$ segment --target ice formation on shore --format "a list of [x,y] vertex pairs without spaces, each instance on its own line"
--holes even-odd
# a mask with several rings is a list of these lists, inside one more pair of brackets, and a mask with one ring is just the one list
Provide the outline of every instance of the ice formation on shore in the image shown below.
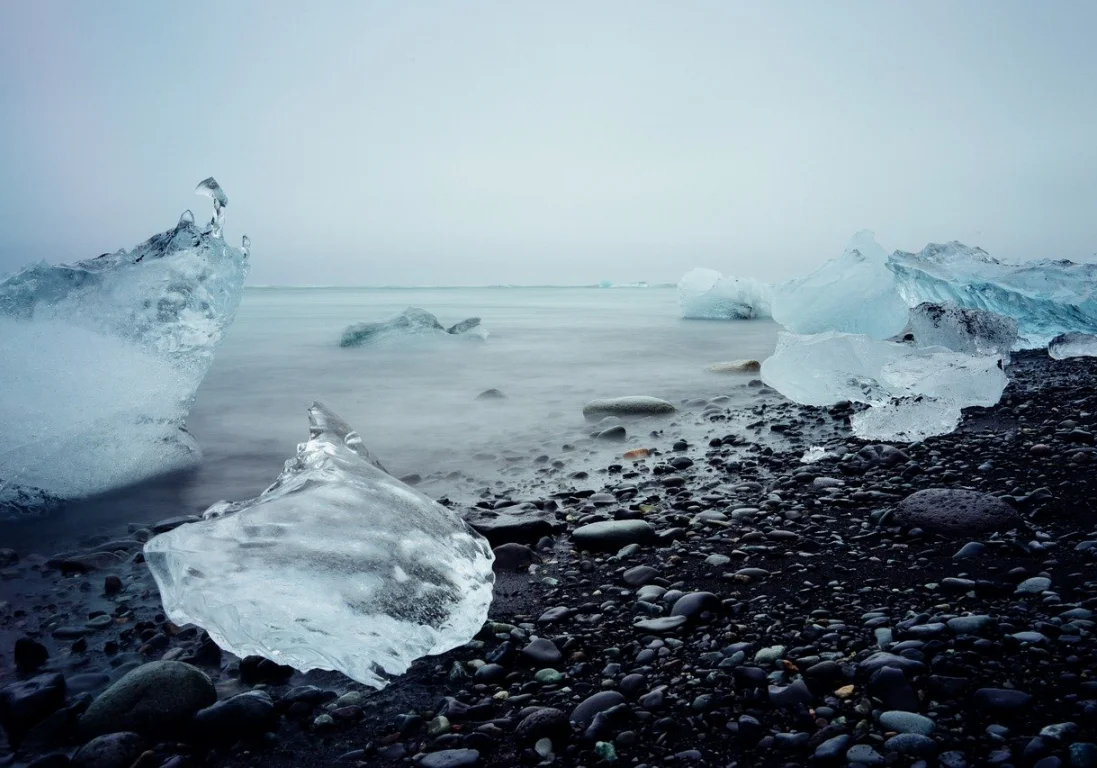
[[955,429],[963,407],[978,405],[989,406],[997,403],[1007,382],[998,355],[971,355],[939,347],[921,347],[873,339],[867,336],[830,331],[809,336],[780,332],[776,352],[761,365],[762,380],[793,401],[806,405],[825,406],[846,400],[869,405],[870,409],[853,416],[854,434],[869,439],[914,441]]
[[158,584],[167,617],[177,623],[194,623],[206,629],[219,646],[240,656],[257,655],[306,671],[312,669],[337,670],[368,686],[384,688],[388,677],[401,674],[419,657],[441,653],[470,641],[486,620],[494,582],[492,549],[456,514],[388,474],[365,448],[359,434],[322,405],[310,407],[310,436],[274,483],[255,499],[231,504],[222,501],[205,512],[205,519],[152,538],[145,546],[146,559]]
[[409,307],[400,314],[386,321],[355,324],[346,328],[340,341],[340,347],[355,347],[395,337],[448,335],[484,339],[489,335],[481,326],[479,317],[468,318],[448,328],[442,325],[436,316],[425,310],[415,307]]
[[1048,352],[1051,358],[1059,360],[1076,357],[1097,357],[1097,336],[1089,334],[1077,333],[1065,333],[1055,337],[1048,343]]
[[1097,264],[1083,264],[1062,260],[1038,260],[1015,265],[998,261],[981,249],[951,242],[946,244],[930,244],[917,254],[897,251],[888,258],[887,266],[896,277],[899,291],[911,306],[924,301],[952,303],[964,307],[987,310],[1013,318],[1018,322],[1021,347],[1042,347],[1058,334],[1068,332],[1097,333]]
[[774,288],[772,317],[787,329],[798,334],[811,334],[832,331],[866,335],[875,339],[886,339],[903,331],[908,321],[909,308],[899,293],[894,275],[887,267],[887,254],[876,242],[871,232],[863,231],[855,235],[841,257],[830,261],[805,277],[791,280]]
[[1018,325],[1015,319],[984,310],[959,307],[955,305],[924,302],[910,310],[910,328],[919,347],[940,346],[956,351],[974,355],[997,355],[1008,363],[1011,349],[1016,342]]
[[686,273],[678,283],[679,302],[683,319],[710,319],[725,320],[767,318],[771,316],[773,286],[754,279],[725,276],[712,269],[697,268]]
[[247,250],[230,247],[221,236],[227,197],[212,177],[201,183],[197,191],[213,198],[215,215],[205,227],[197,226],[190,211],[183,212],[176,227],[133,248],[66,265],[35,264],[0,280],[0,495],[0,512],[21,511],[98,493],[188,465],[198,458],[199,448],[184,426],[195,394],[238,307],[248,269]]

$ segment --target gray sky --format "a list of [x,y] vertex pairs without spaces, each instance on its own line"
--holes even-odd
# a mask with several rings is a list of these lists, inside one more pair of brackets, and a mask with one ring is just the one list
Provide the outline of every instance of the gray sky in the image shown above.
[[959,239],[1009,259],[1048,257],[1093,260],[1097,245],[1097,4],[1088,0],[923,2],[513,2],[153,2],[41,0],[0,3],[0,273],[37,259],[67,261],[129,246],[173,225],[183,208],[208,216],[208,201],[191,196],[196,182],[213,173],[230,196],[226,234],[253,239],[253,284],[451,284],[673,281],[693,265],[772,280],[797,274],[838,253],[855,230],[872,228],[885,248],[919,249],[928,241]]

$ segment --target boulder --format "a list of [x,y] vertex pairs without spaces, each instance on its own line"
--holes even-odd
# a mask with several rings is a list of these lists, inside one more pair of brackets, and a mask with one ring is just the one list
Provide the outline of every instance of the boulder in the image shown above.
[[958,489],[927,489],[912,494],[901,501],[890,521],[907,528],[921,528],[930,532],[959,536],[1008,530],[1020,523],[1020,518],[1013,508],[998,498],[980,492]]
[[87,737],[124,731],[131,731],[154,738],[178,733],[186,729],[195,713],[215,703],[217,696],[213,683],[205,673],[193,666],[175,661],[154,661],[132,670],[96,698],[80,720],[80,729]]

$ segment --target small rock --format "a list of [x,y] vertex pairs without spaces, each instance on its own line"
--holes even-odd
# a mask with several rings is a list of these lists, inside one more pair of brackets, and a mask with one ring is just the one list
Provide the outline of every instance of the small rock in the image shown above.
[[131,732],[119,732],[100,736],[84,744],[73,756],[71,764],[74,768],[130,768],[144,750],[144,740],[139,734]]

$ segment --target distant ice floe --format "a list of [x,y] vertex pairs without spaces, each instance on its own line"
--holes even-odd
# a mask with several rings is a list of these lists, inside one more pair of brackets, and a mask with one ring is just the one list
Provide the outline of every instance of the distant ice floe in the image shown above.
[[489,333],[481,327],[481,319],[477,317],[468,318],[448,328],[442,325],[436,316],[425,310],[415,307],[409,307],[397,316],[385,321],[356,324],[346,327],[340,341],[340,347],[354,347],[399,338],[408,338],[418,336],[462,336],[468,338],[486,339]]
[[229,246],[222,237],[227,196],[212,177],[199,184],[197,191],[212,198],[214,211],[209,223],[197,225],[190,211],[184,212],[175,227],[133,248],[74,263],[52,266],[40,261],[0,280],[0,466],[0,515],[27,511],[98,493],[193,464],[201,452],[184,425],[194,396],[238,307],[247,273],[250,242],[245,235],[240,248]]

